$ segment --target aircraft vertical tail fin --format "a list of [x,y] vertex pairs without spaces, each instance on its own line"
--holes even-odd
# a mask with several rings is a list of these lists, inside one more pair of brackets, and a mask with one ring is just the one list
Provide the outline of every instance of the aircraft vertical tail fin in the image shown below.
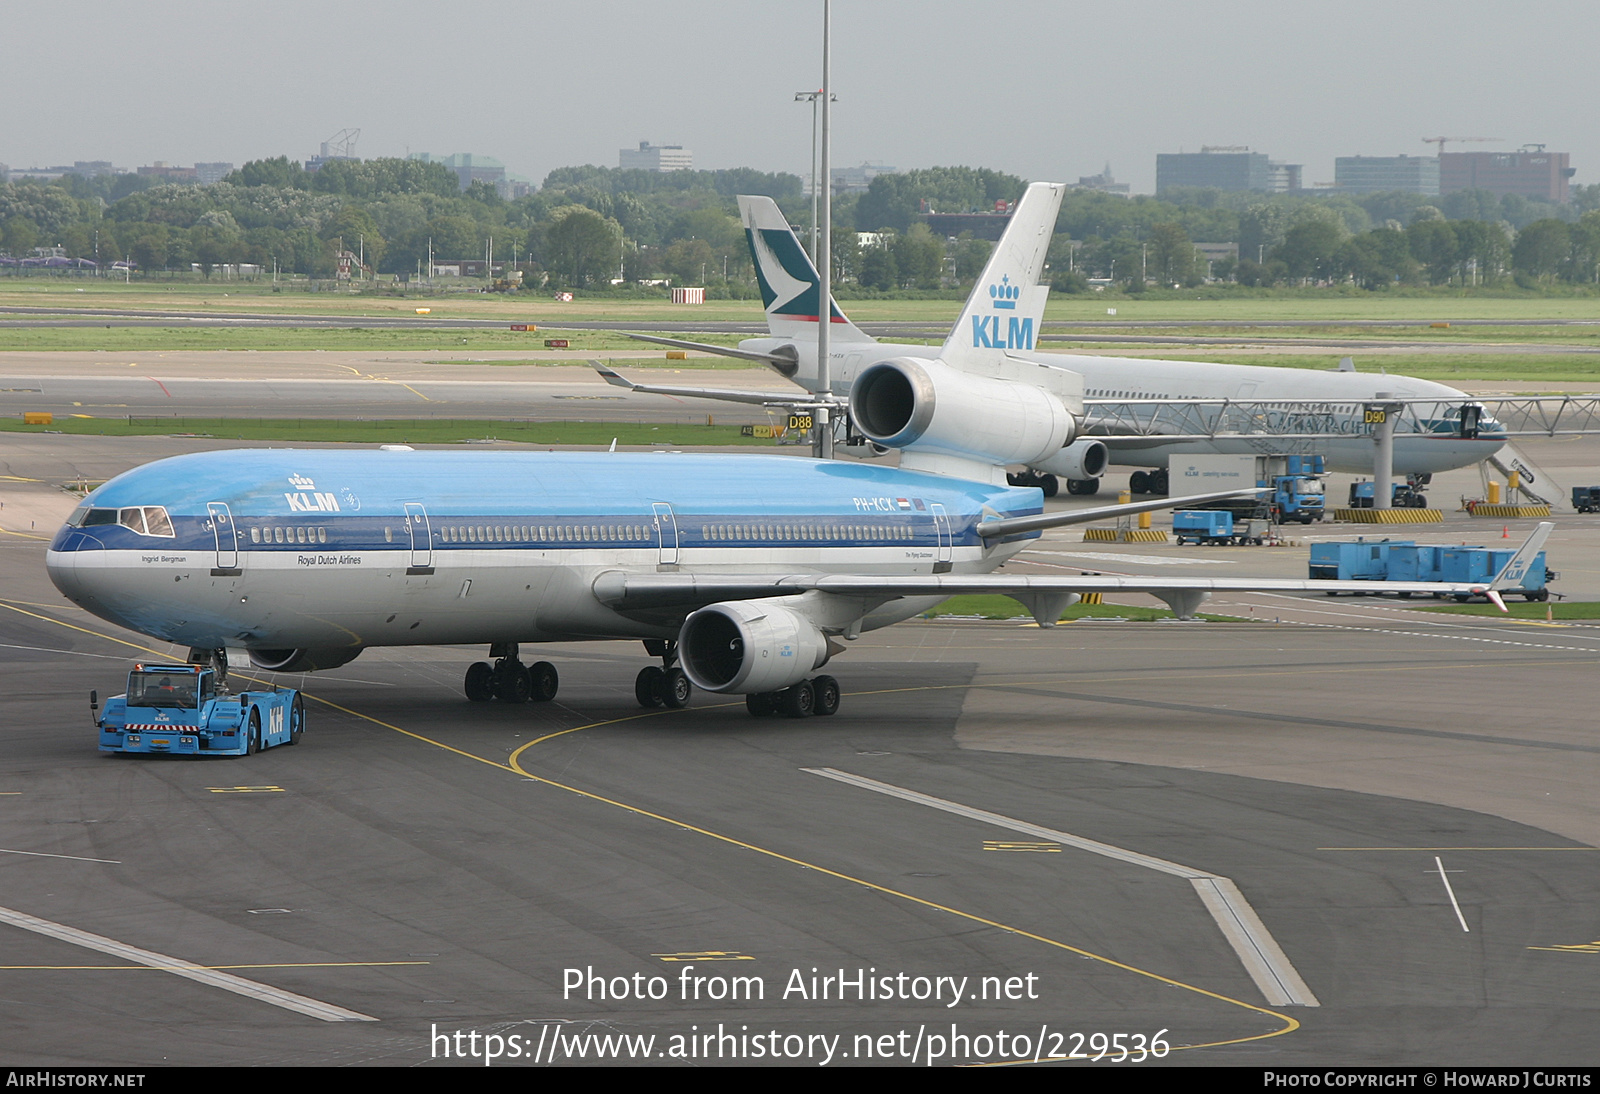
[[[820,277],[817,270],[774,201],[769,197],[740,195],[738,201],[771,334],[776,337],[815,338],[819,313]],[[832,308],[831,343],[868,343],[876,341],[849,321],[835,303]]]
[[1040,284],[1065,184],[1033,183],[1027,187],[940,354],[942,360],[955,367],[977,372],[1000,361],[1009,350],[1034,350],[1048,296],[1048,285]]

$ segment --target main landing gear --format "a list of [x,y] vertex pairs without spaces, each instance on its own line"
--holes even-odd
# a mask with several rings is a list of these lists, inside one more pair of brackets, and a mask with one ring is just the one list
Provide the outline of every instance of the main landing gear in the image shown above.
[[840,704],[840,689],[836,679],[828,675],[821,675],[777,691],[747,694],[746,699],[747,709],[751,715],[759,717],[774,715],[801,718],[813,715],[830,716],[836,713]]
[[475,662],[467,670],[464,683],[465,697],[475,702],[497,699],[510,703],[541,702],[553,700],[559,688],[559,675],[554,665],[544,660],[525,667],[518,658],[518,646],[514,643],[496,643],[489,651],[495,663]]
[[692,684],[677,662],[678,658],[677,644],[674,640],[648,639],[643,642],[648,654],[662,658],[662,667],[648,666],[639,672],[635,682],[635,696],[640,706],[647,708],[681,709],[687,706],[694,689]]

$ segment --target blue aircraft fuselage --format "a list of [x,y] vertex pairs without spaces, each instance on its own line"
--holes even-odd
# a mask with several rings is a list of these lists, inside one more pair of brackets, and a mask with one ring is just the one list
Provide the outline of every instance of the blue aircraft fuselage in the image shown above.
[[[1037,533],[987,543],[974,529],[980,519],[1039,513],[1043,502],[1038,489],[1004,487],[851,463],[756,455],[279,450],[241,450],[178,456],[129,471],[94,491],[53,539],[47,556],[51,579],[67,597],[98,616],[152,637],[197,648],[329,648],[355,651],[368,646],[675,636],[676,623],[625,617],[593,595],[601,573],[830,574],[904,575],[991,572]],[[928,606],[924,599],[897,601],[871,613],[863,630],[904,619]]]

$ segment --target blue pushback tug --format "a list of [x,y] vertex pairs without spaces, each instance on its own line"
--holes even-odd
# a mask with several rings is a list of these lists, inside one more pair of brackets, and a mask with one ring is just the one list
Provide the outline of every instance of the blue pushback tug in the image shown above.
[[298,743],[304,731],[304,701],[294,688],[230,693],[218,686],[216,669],[210,665],[186,664],[138,665],[129,673],[127,692],[109,699],[102,714],[95,691],[89,696],[99,735],[99,751],[117,753],[164,753],[194,755],[246,755],[277,745]]

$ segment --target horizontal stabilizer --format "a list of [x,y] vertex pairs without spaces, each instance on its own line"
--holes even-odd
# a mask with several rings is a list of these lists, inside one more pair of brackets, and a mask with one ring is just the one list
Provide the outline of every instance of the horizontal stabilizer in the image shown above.
[[730,389],[699,388],[669,385],[639,384],[630,380],[598,360],[590,360],[590,364],[607,383],[630,391],[681,398],[698,398],[764,406],[790,406],[813,407],[823,401],[834,406],[834,401],[798,391],[791,395],[785,392],[765,392]]
[[1176,497],[1075,510],[985,521],[976,526],[977,533],[985,539],[1105,519],[1112,519],[1144,512],[1168,509],[1194,508],[1201,505],[1232,499],[1250,497],[1263,492],[1264,488],[1249,489]]
[[627,333],[628,338],[694,352],[702,352],[767,364],[787,378],[792,378],[798,370],[798,357],[792,347],[782,346],[768,353],[645,334]]

